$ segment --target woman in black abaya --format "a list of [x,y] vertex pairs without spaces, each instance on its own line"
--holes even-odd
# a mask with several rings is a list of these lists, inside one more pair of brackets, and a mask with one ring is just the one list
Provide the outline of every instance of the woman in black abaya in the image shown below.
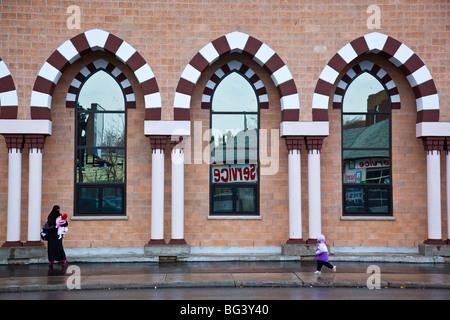
[[[47,223],[49,228],[48,233],[48,259],[51,266],[55,261],[59,261],[64,264],[68,262],[67,261],[62,242],[62,237],[60,240],[57,233],[56,220],[61,215],[59,205],[55,205],[52,210],[48,217]],[[69,224],[67,223],[60,225],[65,227]]]

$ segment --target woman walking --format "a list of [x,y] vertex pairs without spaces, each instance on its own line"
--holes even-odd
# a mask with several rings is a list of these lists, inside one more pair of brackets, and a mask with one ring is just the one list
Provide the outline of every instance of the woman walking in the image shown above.
[[[59,261],[64,264],[68,263],[64,250],[62,240],[58,235],[57,228],[57,220],[61,215],[59,206],[55,205],[52,210],[48,217],[47,221],[48,225],[48,244],[47,248],[48,252],[48,261],[51,266],[55,261]],[[65,224],[60,225],[66,228],[68,224],[66,221]]]

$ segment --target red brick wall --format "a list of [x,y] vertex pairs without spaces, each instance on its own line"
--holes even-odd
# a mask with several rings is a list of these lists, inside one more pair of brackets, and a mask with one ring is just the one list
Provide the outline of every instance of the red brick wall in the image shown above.
[[[0,56],[11,71],[19,97],[19,119],[30,119],[30,96],[37,74],[45,61],[60,44],[77,34],[93,28],[103,29],[127,41],[146,59],[157,79],[162,98],[164,120],[173,120],[173,98],[181,73],[190,60],[204,45],[221,36],[236,30],[246,33],[264,42],[277,52],[289,68],[295,80],[300,100],[300,121],[310,121],[313,92],[320,73],[332,56],[343,46],[354,39],[372,31],[379,31],[408,45],[425,63],[433,76],[440,98],[440,121],[450,121],[449,105],[450,85],[449,46],[450,30],[448,20],[449,5],[447,1],[377,1],[381,16],[380,30],[367,29],[367,20],[371,14],[365,11],[374,1],[352,1],[342,4],[331,1],[312,1],[306,5],[292,0],[279,5],[268,2],[243,4],[238,1],[213,1],[206,3],[187,1],[173,2],[127,1],[75,2],[81,9],[80,29],[67,29],[67,7],[75,3],[68,1],[14,1],[4,0],[0,6]],[[398,86],[403,108],[393,111],[392,134],[394,221],[341,221],[342,203],[340,145],[340,111],[329,108],[330,136],[325,139],[322,151],[322,229],[332,246],[415,246],[427,238],[426,199],[426,158],[421,141],[415,138],[416,105],[413,93],[404,76],[382,57],[374,56],[374,60],[390,74]],[[280,158],[278,175],[261,179],[261,220],[208,220],[209,204],[209,167],[205,164],[185,166],[185,240],[192,245],[280,245],[288,239],[287,157],[284,140],[280,140]],[[121,64],[132,84],[137,98],[137,108],[128,112],[127,221],[72,221],[65,243],[66,247],[115,246],[142,246],[150,239],[151,183],[151,150],[148,140],[143,134],[144,105],[140,87],[131,71]],[[74,75],[87,63],[99,57],[119,63],[115,57],[96,52],[83,57],[65,71],[55,90],[52,103],[53,135],[46,140],[44,151],[42,214],[43,221],[54,203],[58,202],[64,211],[72,213],[73,198],[74,112],[65,108],[65,95]],[[280,103],[275,86],[264,70],[246,57],[239,57],[257,72],[269,92],[270,108],[261,112],[261,128],[279,129]],[[203,131],[209,128],[209,111],[200,109],[201,95],[207,80],[215,69],[233,57],[225,57],[205,71],[195,88],[191,104],[191,121],[203,121]],[[7,185],[8,160],[4,139],[0,137],[0,243],[6,239]],[[26,241],[28,190],[28,156],[26,147],[23,156],[22,205],[22,240]],[[165,201],[165,238],[170,239],[171,186],[170,153],[166,151]],[[302,187],[303,237],[308,238],[307,154],[304,147],[302,154]],[[443,237],[446,238],[445,163],[442,156],[442,193]]]

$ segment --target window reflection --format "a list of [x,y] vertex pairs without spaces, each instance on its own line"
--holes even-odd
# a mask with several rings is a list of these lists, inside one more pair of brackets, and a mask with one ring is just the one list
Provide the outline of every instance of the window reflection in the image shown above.
[[218,112],[258,112],[258,103],[253,86],[237,72],[232,72],[226,76],[217,86],[215,89],[212,100],[212,110]]
[[254,88],[244,76],[236,72],[231,72],[222,79],[215,89],[212,97],[211,116],[211,214],[258,214],[259,181],[258,176],[258,132],[259,126],[258,99]]
[[77,102],[80,108],[88,111],[93,103],[99,105],[106,111],[125,111],[125,100],[124,95],[118,83],[113,77],[103,70],[99,70],[90,76],[83,85],[77,97]]
[[126,113],[124,93],[115,79],[107,72],[100,70],[90,76],[81,87],[77,98],[76,121],[76,184],[77,214],[124,214],[124,195],[126,164]]
[[390,111],[390,101],[389,94],[379,80],[369,73],[365,72],[357,76],[348,87],[344,96],[342,108],[342,146],[344,197],[344,214],[389,214],[391,185],[390,136],[391,132]]

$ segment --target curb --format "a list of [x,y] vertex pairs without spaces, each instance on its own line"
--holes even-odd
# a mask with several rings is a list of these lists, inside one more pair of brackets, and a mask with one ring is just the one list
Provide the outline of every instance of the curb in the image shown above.
[[[69,289],[67,284],[38,284],[39,280],[48,281],[49,277],[25,278],[11,278],[11,281],[29,281],[34,284],[5,284],[0,287],[0,293],[58,291],[85,290],[139,289],[183,288],[242,288],[246,287],[259,288],[275,287],[280,288],[323,287],[334,288],[367,288],[367,281],[369,274],[361,273],[349,274],[328,274],[322,277],[302,272],[293,272],[291,273],[242,273],[210,274],[199,273],[195,274],[157,274],[135,275],[135,281],[129,281],[129,276],[113,276],[109,275],[97,276],[86,276],[80,282],[80,288]],[[440,283],[436,281],[432,282],[416,281],[410,279],[406,276],[404,281],[400,278],[404,275],[392,274],[387,274],[384,278],[381,274],[380,289],[393,288],[440,289],[450,289],[450,282]],[[158,278],[154,281],[138,281],[141,277]],[[66,276],[62,276],[55,280],[64,282],[70,279]],[[334,280],[335,275],[341,276],[352,279]],[[122,281],[106,281],[112,277]],[[182,280],[186,276],[194,280]],[[436,274],[441,277],[449,275]],[[6,282],[10,279],[0,279]],[[216,278],[211,281],[207,278]]]

